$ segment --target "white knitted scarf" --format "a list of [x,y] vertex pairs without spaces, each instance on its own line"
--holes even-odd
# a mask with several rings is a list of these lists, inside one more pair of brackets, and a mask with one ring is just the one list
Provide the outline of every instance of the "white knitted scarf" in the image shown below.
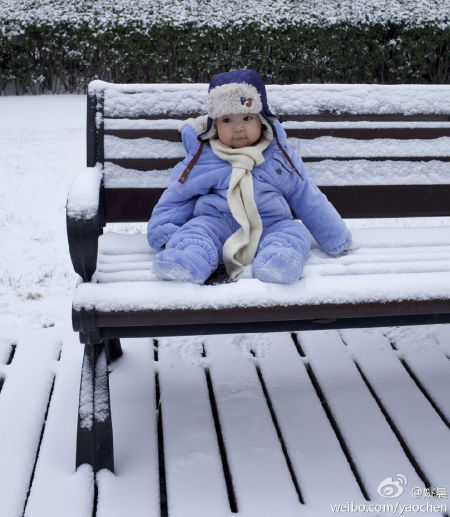
[[235,279],[240,273],[243,266],[252,262],[256,252],[262,231],[262,222],[254,198],[253,181],[251,172],[254,166],[264,163],[263,152],[271,142],[265,138],[253,146],[235,149],[223,144],[219,139],[211,139],[210,144],[213,151],[218,157],[230,163],[232,167],[232,171],[227,194],[228,203],[233,217],[241,227],[225,241],[223,249],[223,259],[227,272],[231,279]]

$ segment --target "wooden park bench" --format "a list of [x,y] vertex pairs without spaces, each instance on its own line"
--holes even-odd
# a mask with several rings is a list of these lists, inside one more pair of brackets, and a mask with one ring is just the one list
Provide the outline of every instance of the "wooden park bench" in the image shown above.
[[208,85],[182,84],[116,85],[94,80],[89,87],[87,119],[87,168],[82,170],[72,186],[67,205],[67,225],[70,253],[75,271],[81,276],[73,300],[73,326],[86,346],[81,385],[76,465],[90,463],[96,472],[103,468],[114,470],[112,432],[107,367],[110,360],[121,355],[120,338],[287,331],[441,323],[450,323],[450,220],[450,166],[450,86],[273,85],[268,87],[269,103],[284,125],[291,145],[298,150],[313,178],[351,227],[355,243],[350,253],[335,259],[327,256],[314,246],[300,282],[290,285],[264,284],[245,273],[238,282],[220,284],[220,278],[213,278],[204,286],[156,280],[151,269],[155,252],[148,247],[145,233],[102,232],[107,223],[145,223],[169,180],[171,168],[185,156],[177,127],[180,120],[203,113]]

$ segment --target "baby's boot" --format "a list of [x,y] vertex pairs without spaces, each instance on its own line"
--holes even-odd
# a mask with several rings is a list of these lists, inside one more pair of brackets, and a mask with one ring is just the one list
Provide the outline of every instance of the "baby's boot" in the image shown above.
[[182,249],[172,248],[161,251],[155,258],[153,266],[153,270],[158,279],[169,280],[184,282],[191,282],[197,284],[203,284],[211,273],[211,268],[207,260],[200,254],[187,248]]
[[303,271],[303,258],[299,252],[289,247],[282,247],[274,245],[269,245],[261,250],[256,256],[253,263],[252,276],[262,281],[267,282],[287,284],[299,280]]

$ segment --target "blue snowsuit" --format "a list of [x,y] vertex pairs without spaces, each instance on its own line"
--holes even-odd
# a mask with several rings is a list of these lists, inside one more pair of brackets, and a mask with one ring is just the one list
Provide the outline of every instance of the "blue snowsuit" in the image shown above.
[[[253,275],[265,281],[289,283],[299,279],[311,245],[311,233],[325,253],[336,255],[351,245],[351,234],[335,209],[308,176],[300,156],[287,145],[286,133],[277,121],[275,128],[281,144],[288,154],[301,176],[294,171],[274,139],[263,153],[265,161],[252,170],[254,197],[263,225],[263,230],[253,264]],[[216,156],[209,145],[205,145],[201,155],[184,183],[177,181],[199,147],[196,130],[188,125],[182,129],[182,140],[187,153],[187,157],[174,168],[170,184],[155,207],[148,225],[148,241],[151,247],[160,251],[155,260],[155,265],[161,269],[174,262],[190,270],[189,280],[200,284],[204,282],[222,261],[222,250],[224,243],[239,227],[232,215],[227,202],[227,191],[232,169],[230,164]],[[288,268],[296,264],[291,274]]]

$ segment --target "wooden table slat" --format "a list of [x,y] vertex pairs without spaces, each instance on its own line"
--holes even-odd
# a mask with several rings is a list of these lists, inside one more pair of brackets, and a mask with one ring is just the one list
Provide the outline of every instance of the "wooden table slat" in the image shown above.
[[[450,460],[450,436],[449,429],[445,424],[429,402],[417,388],[415,382],[400,361],[387,339],[383,340],[379,336],[375,337],[356,330],[351,333],[343,332],[344,340],[351,349],[352,354],[388,414],[390,419],[402,437],[402,442],[416,462],[416,470],[423,475],[422,479],[426,480],[426,486],[450,486],[450,472],[448,468]],[[371,348],[371,354],[367,354],[367,347]]]
[[[336,331],[326,332],[304,333],[298,334],[299,343],[331,411],[363,485],[369,498],[373,500],[379,499],[377,489],[381,481],[387,477],[401,472],[412,486],[424,486],[398,441],[396,436],[389,425],[356,367],[349,352]],[[379,454],[383,454],[381,462]]]

